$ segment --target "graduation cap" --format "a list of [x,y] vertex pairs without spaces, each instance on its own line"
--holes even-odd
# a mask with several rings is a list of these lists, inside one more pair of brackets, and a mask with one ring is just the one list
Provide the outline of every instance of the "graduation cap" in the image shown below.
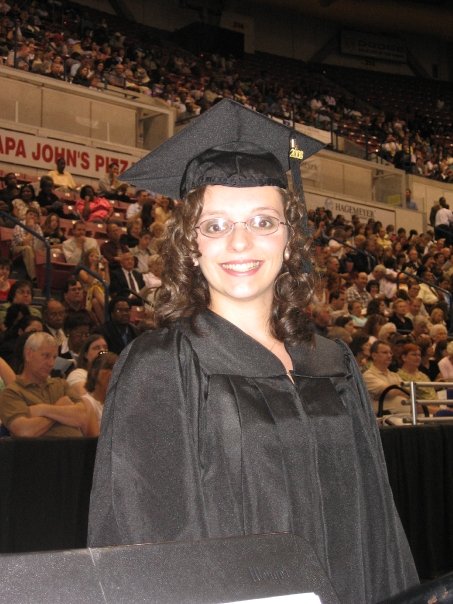
[[136,163],[122,175],[122,180],[136,187],[154,191],[175,199],[182,198],[190,191],[204,185],[222,185],[236,187],[271,186],[288,187],[286,172],[291,167],[296,191],[303,201],[302,186],[300,175],[300,161],[311,156],[325,146],[320,141],[304,135],[284,125],[229,99],[223,99],[206,112],[191,122],[188,126]]

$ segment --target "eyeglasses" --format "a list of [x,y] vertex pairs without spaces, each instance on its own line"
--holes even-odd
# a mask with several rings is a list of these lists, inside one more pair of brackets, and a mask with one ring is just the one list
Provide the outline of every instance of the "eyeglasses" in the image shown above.
[[237,224],[242,224],[246,230],[255,235],[264,236],[275,233],[281,225],[289,226],[286,222],[282,222],[276,217],[264,215],[258,215],[250,218],[246,221],[233,221],[222,218],[213,218],[204,221],[194,228],[198,229],[202,235],[212,238],[220,238],[229,235]]

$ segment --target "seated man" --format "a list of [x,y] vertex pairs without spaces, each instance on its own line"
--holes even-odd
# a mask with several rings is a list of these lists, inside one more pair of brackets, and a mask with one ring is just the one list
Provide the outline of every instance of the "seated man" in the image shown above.
[[368,275],[364,272],[359,272],[356,277],[354,283],[350,287],[346,289],[346,302],[349,303],[355,301],[359,301],[362,308],[366,308],[368,303],[371,299],[371,294],[367,291],[366,287],[368,282]]
[[[378,412],[378,402],[381,395],[386,388],[390,386],[400,386],[402,381],[400,376],[395,372],[389,371],[388,368],[392,360],[392,350],[390,345],[386,342],[376,340],[371,346],[370,351],[371,361],[371,365],[369,369],[363,373],[365,384],[372,399],[374,413]],[[404,394],[401,390],[395,388],[389,391],[384,400],[384,410],[393,413],[410,413],[410,407],[402,405],[402,401],[407,400],[409,396]]]
[[109,351],[119,355],[124,348],[133,340],[138,336],[138,330],[134,325],[130,323],[131,306],[129,298],[119,296],[110,300],[109,309],[110,320],[105,323],[96,329],[96,333],[99,333],[103,335],[107,343]]
[[72,398],[68,384],[65,379],[49,377],[57,355],[57,343],[51,335],[44,332],[30,334],[25,344],[23,352],[24,364],[23,370],[16,380],[0,393],[0,419],[12,435],[18,437],[78,437],[91,435],[91,429],[93,418],[87,411],[84,404]]
[[108,199],[117,199],[123,197],[127,192],[128,184],[119,180],[118,176],[119,172],[119,165],[115,162],[111,162],[108,164],[106,176],[98,181],[98,189],[101,194]]
[[112,296],[119,295],[128,297],[132,305],[143,305],[143,297],[147,294],[147,289],[142,274],[137,270],[135,270],[135,256],[129,251],[119,256],[120,268],[111,271],[110,276],[110,291]]
[[114,221],[110,221],[107,225],[107,233],[108,241],[104,242],[100,248],[101,254],[108,262],[110,271],[120,268],[119,257],[124,253],[130,251],[126,244],[122,240],[123,233],[120,222]]
[[398,332],[406,334],[411,332],[413,329],[413,323],[411,319],[407,317],[408,309],[408,305],[405,299],[396,299],[393,304],[393,313],[389,320],[390,322],[395,324]]
[[50,171],[48,174],[52,179],[55,186],[61,190],[74,190],[78,187],[72,175],[69,171],[65,170],[66,166],[66,162],[63,157],[59,157],[56,162],[56,170]]
[[76,221],[72,229],[72,236],[62,243],[62,247],[66,262],[72,264],[80,264],[83,253],[91,249],[99,249],[95,239],[86,236],[86,229],[85,224],[81,221]]

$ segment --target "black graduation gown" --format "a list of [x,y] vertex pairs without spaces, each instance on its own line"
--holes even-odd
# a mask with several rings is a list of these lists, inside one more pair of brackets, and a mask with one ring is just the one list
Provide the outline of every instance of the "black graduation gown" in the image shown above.
[[375,419],[355,361],[346,347],[316,335],[315,344],[287,348],[294,364],[293,385],[277,357],[229,322],[207,310],[197,320],[199,335],[195,335],[184,320],[171,328],[145,333],[134,341],[117,362],[104,410],[96,462],[89,520],[89,546],[100,546],[194,539],[287,531],[302,536],[315,552],[342,602],[373,603],[418,582],[413,560],[393,502]]

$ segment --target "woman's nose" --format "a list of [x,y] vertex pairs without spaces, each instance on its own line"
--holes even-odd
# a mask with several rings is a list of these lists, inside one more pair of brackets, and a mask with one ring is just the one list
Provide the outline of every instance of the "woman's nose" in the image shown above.
[[239,251],[246,249],[252,245],[253,234],[248,230],[245,223],[241,222],[235,223],[231,232],[228,236],[228,247],[233,249]]

